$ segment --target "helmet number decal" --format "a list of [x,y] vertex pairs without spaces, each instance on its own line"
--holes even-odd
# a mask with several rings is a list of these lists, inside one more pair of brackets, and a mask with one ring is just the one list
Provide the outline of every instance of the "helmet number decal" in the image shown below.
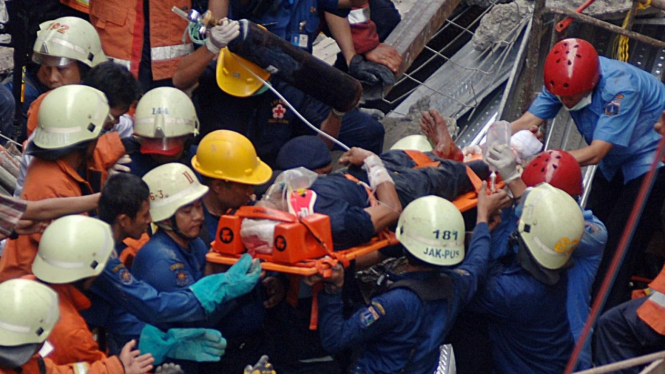
[[158,107],[157,108],[153,107],[152,110],[152,115],[161,114],[169,115],[169,112],[167,107],[164,108]]
[[154,193],[152,192],[150,192],[149,196],[151,201],[154,201],[159,198],[160,199],[164,198],[164,195],[161,189]]
[[55,30],[55,31],[60,33],[63,34],[69,29],[69,25],[65,24],[62,24],[58,22],[54,22],[49,25],[48,30]]
[[456,231],[444,230],[445,231],[437,230],[436,230],[432,232],[435,234],[435,239],[450,240],[451,238],[456,241],[457,241],[458,237],[458,232]]
[[193,184],[194,183],[194,179],[193,178],[189,173],[185,171],[184,173],[183,171],[183,174],[190,184]]
[[568,237],[563,237],[556,243],[554,247],[554,251],[558,253],[569,253],[579,244],[580,240],[581,239],[575,239],[571,241]]

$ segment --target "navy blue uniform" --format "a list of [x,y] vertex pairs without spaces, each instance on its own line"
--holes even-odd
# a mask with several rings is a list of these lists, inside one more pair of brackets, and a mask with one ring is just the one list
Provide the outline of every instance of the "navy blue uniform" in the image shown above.
[[[274,169],[279,150],[287,141],[297,136],[314,134],[314,130],[305,125],[285,103],[270,91],[247,98],[239,98],[226,94],[217,85],[215,71],[215,60],[206,69],[200,78],[198,88],[194,91],[193,99],[201,125],[201,135],[205,136],[209,132],[220,129],[236,131],[246,136],[254,145],[260,158]],[[343,117],[338,139],[348,146],[362,147],[378,154],[382,151],[385,130],[377,120],[370,116],[354,109]],[[330,112],[330,107],[277,79],[273,79],[271,84],[313,125],[319,128]]]
[[493,264],[486,286],[480,289],[467,309],[485,315],[489,318],[489,334],[492,345],[492,352],[496,373],[535,373],[541,374],[546,373],[559,374],[563,371],[573,348],[573,339],[566,309],[567,289],[567,271],[561,271],[559,281],[553,285],[547,285],[537,280],[515,261],[505,266],[497,263]]
[[[358,311],[345,321],[342,312],[343,301],[339,295],[319,294],[319,328],[323,346],[326,350],[334,352],[350,347],[355,348],[364,347],[361,355],[352,372],[361,373],[377,373],[394,374],[405,368],[407,372],[417,374],[433,373],[438,366],[439,350],[457,315],[472,297],[478,286],[484,279],[486,271],[490,245],[489,228],[485,222],[476,226],[467,258],[457,268],[445,273],[452,279],[454,286],[452,299],[447,299],[425,302],[414,292],[405,288],[396,288],[372,299],[368,306]],[[429,272],[404,273],[405,278],[426,280],[433,274]]]

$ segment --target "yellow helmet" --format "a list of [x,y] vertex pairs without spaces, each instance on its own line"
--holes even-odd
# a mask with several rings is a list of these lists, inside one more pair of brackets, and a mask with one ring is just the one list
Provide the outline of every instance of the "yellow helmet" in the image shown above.
[[216,75],[218,85],[222,90],[230,95],[238,97],[248,97],[254,95],[264,86],[262,82],[246,70],[249,69],[264,80],[268,80],[271,74],[264,70],[257,65],[233,53],[227,48],[223,48],[220,52],[217,62]]
[[244,135],[228,130],[217,130],[206,135],[199,144],[196,155],[192,159],[192,167],[202,175],[211,178],[252,185],[260,185],[268,181],[272,174],[271,168],[257,157],[254,146]]
[[57,19],[40,24],[40,28],[33,49],[33,61],[41,65],[56,66],[64,66],[75,60],[92,67],[108,60],[103,51],[101,41],[96,30],[90,23],[79,17],[62,17]]

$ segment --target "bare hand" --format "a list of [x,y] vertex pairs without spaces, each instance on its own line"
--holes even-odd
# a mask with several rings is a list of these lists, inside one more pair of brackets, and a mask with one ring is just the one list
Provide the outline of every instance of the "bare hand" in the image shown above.
[[344,283],[344,269],[342,265],[338,263],[332,269],[332,275],[328,278],[324,278],[321,274],[317,274],[310,276],[306,277],[303,279],[306,284],[311,286],[316,283],[321,282],[332,285],[336,287],[342,287]]
[[27,235],[32,234],[39,233],[43,232],[48,225],[48,222],[44,221],[20,220],[18,224],[16,225],[14,229],[18,234],[23,235]]
[[349,151],[345,152],[339,159],[339,163],[345,165],[354,165],[358,166],[362,165],[364,160],[369,157],[375,154],[365,149],[356,147],[352,147]]
[[119,359],[123,365],[126,374],[140,374],[148,372],[153,368],[154,357],[149,353],[140,356],[140,351],[132,349],[136,346],[136,341],[131,339],[122,349],[119,355]]
[[269,297],[264,303],[264,307],[269,309],[274,307],[278,304],[284,299],[285,295],[285,290],[283,285],[281,281],[274,277],[267,277],[262,281],[262,285],[266,288],[267,293]]
[[655,124],[654,129],[656,131],[665,136],[665,111],[663,111],[657,123]]
[[395,75],[398,71],[398,70],[402,63],[402,58],[395,48],[389,45],[382,43],[380,43],[376,48],[366,53],[365,54],[365,58],[369,61],[387,66]]
[[477,216],[477,223],[484,222],[488,223],[490,216],[504,205],[510,202],[510,199],[505,191],[501,190],[497,190],[495,193],[489,194],[487,187],[487,182],[484,181],[480,190],[478,193]]

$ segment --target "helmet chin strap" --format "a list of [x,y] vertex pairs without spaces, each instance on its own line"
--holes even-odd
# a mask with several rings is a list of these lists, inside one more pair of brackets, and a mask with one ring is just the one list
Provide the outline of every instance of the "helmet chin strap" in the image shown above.
[[176,221],[175,215],[170,218],[170,223],[168,226],[162,223],[158,223],[157,226],[165,230],[173,232],[176,235],[183,240],[188,242],[193,240],[197,238],[195,237],[191,237],[183,233],[178,227]]

